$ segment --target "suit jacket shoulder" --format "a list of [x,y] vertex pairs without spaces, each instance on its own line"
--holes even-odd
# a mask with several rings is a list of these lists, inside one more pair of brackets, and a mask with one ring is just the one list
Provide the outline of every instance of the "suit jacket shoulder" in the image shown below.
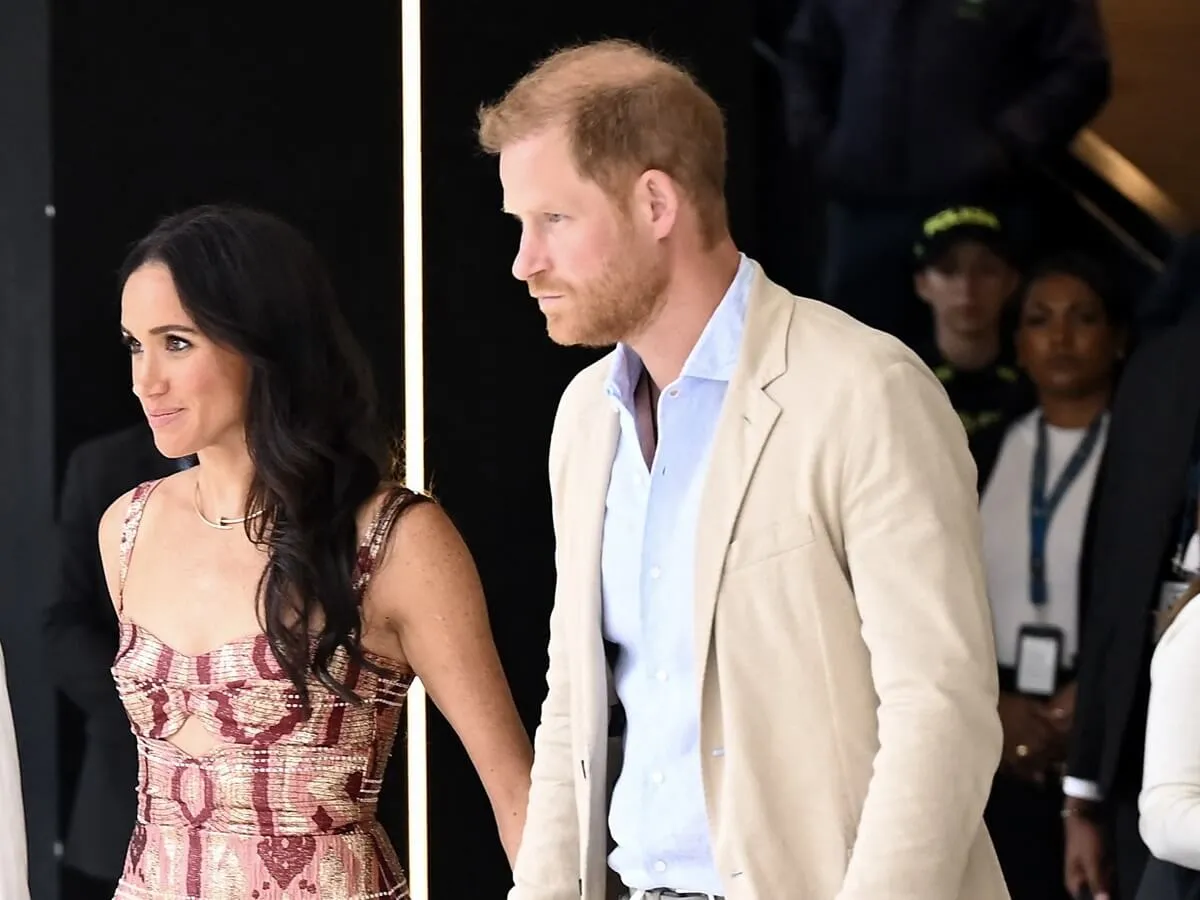
[[[865,391],[875,392],[888,376],[901,368],[908,376],[937,385],[938,392],[944,396],[945,392],[937,378],[917,354],[896,338],[864,325],[848,315],[820,301],[796,296],[768,280],[764,286],[764,306],[790,304],[793,309],[786,342],[786,370],[772,389],[773,396],[785,404],[792,388],[806,392],[816,383],[822,390],[848,397],[856,397]],[[747,347],[744,351],[764,352],[759,349]]]
[[148,426],[140,425],[90,439],[77,446],[69,458],[64,486],[63,505],[77,507],[81,503],[87,506],[87,515],[99,521],[99,517],[113,500],[143,481],[165,476],[173,471],[175,465],[157,451]]
[[85,440],[76,447],[71,455],[72,459],[80,460],[87,467],[144,468],[147,461],[159,461],[168,466],[169,462],[159,454],[155,447],[152,434],[146,424],[140,424]]

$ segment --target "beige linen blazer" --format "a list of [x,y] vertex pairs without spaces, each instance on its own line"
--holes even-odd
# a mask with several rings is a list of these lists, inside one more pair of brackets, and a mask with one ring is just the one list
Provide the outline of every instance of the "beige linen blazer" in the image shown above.
[[[717,426],[697,530],[693,629],[703,780],[713,852],[729,900],[1003,900],[1009,897],[981,816],[1001,752],[996,661],[981,560],[975,471],[960,423],[937,380],[909,349],[824,304],[796,297],[769,281],[756,265],[738,363]],[[548,691],[536,737],[532,792],[510,900],[605,900],[616,895],[607,865],[609,792],[619,767],[619,753],[610,753],[608,722],[613,693],[601,635],[600,552],[606,493],[618,434],[618,417],[603,389],[611,355],[578,374],[562,397],[549,450],[558,575],[549,649]]]

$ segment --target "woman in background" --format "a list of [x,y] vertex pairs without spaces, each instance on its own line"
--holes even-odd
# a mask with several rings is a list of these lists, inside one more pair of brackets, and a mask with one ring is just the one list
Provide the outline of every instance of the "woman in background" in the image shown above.
[[1061,773],[1073,720],[1075,688],[1074,672],[1080,632],[1080,561],[1093,488],[1106,440],[1109,406],[1126,344],[1127,311],[1114,287],[1094,263],[1085,258],[1065,257],[1046,263],[1034,272],[1018,302],[1016,339],[1017,361],[1035,387],[1038,408],[1004,428],[977,435],[974,448],[980,471],[984,558],[999,661],[1004,752],[985,816],[1013,900],[1065,900]]
[[3,654],[0,650],[0,897],[4,900],[29,900],[27,873],[27,853],[20,772],[15,732],[8,691]]
[[440,506],[393,483],[365,366],[340,315],[323,266],[309,243],[290,226],[266,214],[235,208],[199,208],[167,220],[136,246],[124,265],[121,326],[131,356],[133,387],[165,457],[198,456],[199,466],[137,488],[114,503],[100,525],[101,556],[123,635],[113,671],[139,745],[139,816],[116,897],[131,900],[283,900],[367,900],[408,897],[406,879],[374,809],[408,688],[417,676],[462,740],[487,790],[510,864],[520,842],[530,777],[531,749],[493,646],[483,594],[471,556]]

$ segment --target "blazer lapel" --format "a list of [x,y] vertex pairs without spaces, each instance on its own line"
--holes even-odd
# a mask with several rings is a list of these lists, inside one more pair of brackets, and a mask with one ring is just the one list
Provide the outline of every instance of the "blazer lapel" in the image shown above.
[[736,370],[729,385],[715,433],[701,505],[696,544],[694,657],[701,694],[706,674],[716,602],[726,555],[745,493],[768,438],[780,414],[780,408],[764,389],[788,368],[786,354],[789,325],[798,301],[770,282],[760,270],[756,272],[747,306],[745,327]]
[[572,467],[573,493],[577,499],[571,506],[571,521],[560,526],[560,531],[570,542],[566,549],[571,555],[568,570],[572,583],[566,597],[578,598],[573,605],[575,617],[571,633],[576,637],[572,648],[573,678],[582,688],[577,695],[585,745],[591,749],[606,737],[609,680],[602,638],[601,552],[607,494],[619,431],[618,415],[605,398],[599,397],[595,408],[588,413],[589,426],[580,430],[579,462]]

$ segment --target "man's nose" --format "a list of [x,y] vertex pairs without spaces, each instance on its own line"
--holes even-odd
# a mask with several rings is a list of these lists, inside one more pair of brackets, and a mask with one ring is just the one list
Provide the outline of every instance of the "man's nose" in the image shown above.
[[539,240],[528,231],[523,231],[517,253],[514,258],[511,271],[515,279],[526,282],[545,269],[544,256],[544,251]]

